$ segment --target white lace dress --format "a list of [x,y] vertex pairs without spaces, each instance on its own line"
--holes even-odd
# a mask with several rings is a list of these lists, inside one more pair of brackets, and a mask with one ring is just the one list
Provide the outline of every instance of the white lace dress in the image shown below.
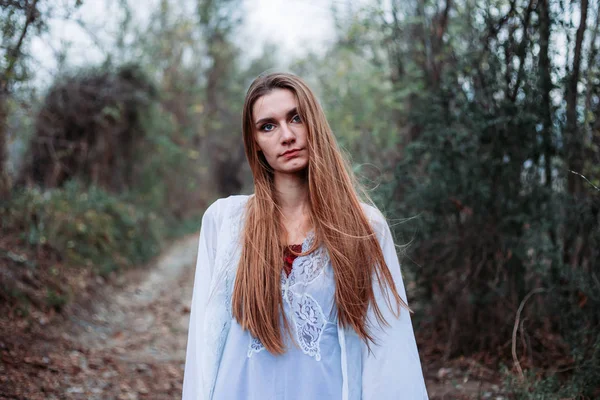
[[[285,316],[289,321],[297,346],[288,341],[288,350],[283,355],[273,356],[246,332],[242,331],[232,316],[231,301],[236,272],[242,249],[240,238],[244,209],[249,196],[241,195],[217,200],[208,208],[203,217],[200,235],[190,319],[182,396],[183,400],[244,400],[248,399],[283,400],[305,399],[350,400],[427,400],[427,395],[409,313],[404,309],[397,318],[386,305],[386,295],[377,284],[373,287],[375,299],[388,325],[383,327],[375,324],[369,328],[378,342],[369,349],[352,328],[342,328],[336,325],[333,275],[328,253],[322,248],[304,257],[295,258],[289,278],[282,271],[282,292],[285,308]],[[390,229],[384,217],[376,208],[363,204],[363,209],[375,232],[399,294],[407,301],[399,263]],[[309,234],[303,244],[304,251],[312,244],[313,235]],[[368,321],[376,320],[371,306],[368,311]]]
[[[288,350],[282,355],[276,356],[269,353],[259,341],[243,330],[235,320],[231,320],[231,326],[224,348],[213,395],[215,400],[236,399],[289,399],[342,399],[342,387],[341,348],[338,340],[337,321],[335,310],[333,270],[326,250],[322,247],[309,255],[297,257],[293,262],[289,277],[282,271],[281,284],[285,315],[289,322],[294,338],[294,343],[284,334]],[[314,237],[311,231],[302,244],[302,250],[306,251],[312,244]]]

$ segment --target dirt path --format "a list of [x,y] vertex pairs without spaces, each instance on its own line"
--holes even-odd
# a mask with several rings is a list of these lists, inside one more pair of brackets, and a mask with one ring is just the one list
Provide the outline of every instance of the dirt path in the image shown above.
[[189,304],[192,295],[197,246],[197,234],[178,240],[147,269],[134,271],[122,277],[123,286],[109,288],[104,294],[105,301],[99,303],[92,308],[92,312],[82,312],[71,318],[70,339],[80,351],[74,349],[69,355],[80,368],[80,373],[72,377],[66,376],[66,397],[74,399],[136,399],[140,398],[161,399],[177,399],[181,393],[189,317]]
[[[98,400],[121,399],[180,399],[181,393],[189,317],[189,304],[191,300],[197,248],[197,234],[179,239],[149,266],[123,273],[115,284],[105,286],[91,305],[70,307],[67,321],[32,333],[33,340],[6,352],[5,362],[12,363],[12,382],[18,382],[11,393],[0,390],[0,399],[83,399]],[[442,382],[430,375],[427,382],[431,399],[467,399],[490,398],[489,384],[466,380],[457,376]]]

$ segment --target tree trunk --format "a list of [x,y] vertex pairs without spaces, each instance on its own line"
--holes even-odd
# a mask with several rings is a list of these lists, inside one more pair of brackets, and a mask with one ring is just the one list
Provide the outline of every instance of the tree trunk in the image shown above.
[[0,94],[0,200],[8,199],[10,192],[10,181],[7,169],[6,170],[7,152],[7,138],[8,134],[7,129],[8,103],[7,105],[8,95],[4,90]]
[[[581,19],[576,34],[575,45],[571,75],[567,84],[566,99],[566,129],[565,133],[567,148],[567,163],[570,170],[581,173],[583,164],[582,143],[582,138],[578,131],[577,122],[577,105],[578,95],[577,88],[580,78],[581,59],[582,47],[586,25],[588,6],[588,0],[581,0]],[[569,174],[568,183],[569,193],[576,196],[580,195],[582,191],[582,182],[580,178],[573,174]]]
[[551,71],[551,61],[549,55],[550,33],[550,19],[549,0],[540,0],[538,5],[539,9],[540,39],[539,68],[540,73],[539,86],[542,98],[541,113],[543,124],[542,136],[543,144],[545,184],[548,189],[552,189],[551,161],[553,156],[552,139],[552,109],[550,93],[552,88]]
[[[576,34],[571,74],[567,83],[566,94],[566,122],[565,135],[566,158],[568,169],[579,174],[583,172],[583,140],[582,136],[578,130],[577,121],[577,107],[578,93],[577,88],[580,77],[582,45],[586,28],[586,24],[588,8],[588,0],[581,0],[580,21]],[[583,194],[583,189],[582,180],[580,176],[573,173],[568,173],[568,193],[572,196],[573,202],[567,210],[567,220],[568,228],[565,234],[563,253],[563,262],[572,264],[576,263],[572,251],[579,233],[577,203],[579,203]]]

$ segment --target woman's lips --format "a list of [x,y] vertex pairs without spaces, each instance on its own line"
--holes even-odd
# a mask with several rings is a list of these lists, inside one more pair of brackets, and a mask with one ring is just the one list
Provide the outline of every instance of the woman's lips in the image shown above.
[[295,157],[301,150],[299,149],[295,150],[292,151],[288,152],[287,152],[282,155],[282,157],[289,158]]

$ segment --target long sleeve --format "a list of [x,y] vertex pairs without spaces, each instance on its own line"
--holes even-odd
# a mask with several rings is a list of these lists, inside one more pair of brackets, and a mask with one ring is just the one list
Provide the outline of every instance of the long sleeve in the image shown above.
[[182,400],[204,400],[203,387],[202,359],[204,351],[202,338],[204,317],[209,294],[210,285],[213,272],[216,248],[216,242],[218,233],[216,219],[218,212],[218,201],[210,206],[205,212],[202,219],[192,298],[185,365]]
[[[371,345],[371,353],[369,353],[363,341],[362,356],[362,400],[385,400],[389,399],[418,400],[428,399],[412,325],[411,319],[408,311],[402,307],[399,319],[393,313],[388,306],[378,283],[374,282],[374,287],[377,304],[389,326],[381,325],[377,323],[371,308],[368,320],[372,322],[371,328],[377,342]],[[406,301],[406,294],[399,263],[390,229],[384,218],[379,214],[375,228],[381,232],[378,236],[383,252],[385,260],[395,282],[396,288],[401,297]]]

